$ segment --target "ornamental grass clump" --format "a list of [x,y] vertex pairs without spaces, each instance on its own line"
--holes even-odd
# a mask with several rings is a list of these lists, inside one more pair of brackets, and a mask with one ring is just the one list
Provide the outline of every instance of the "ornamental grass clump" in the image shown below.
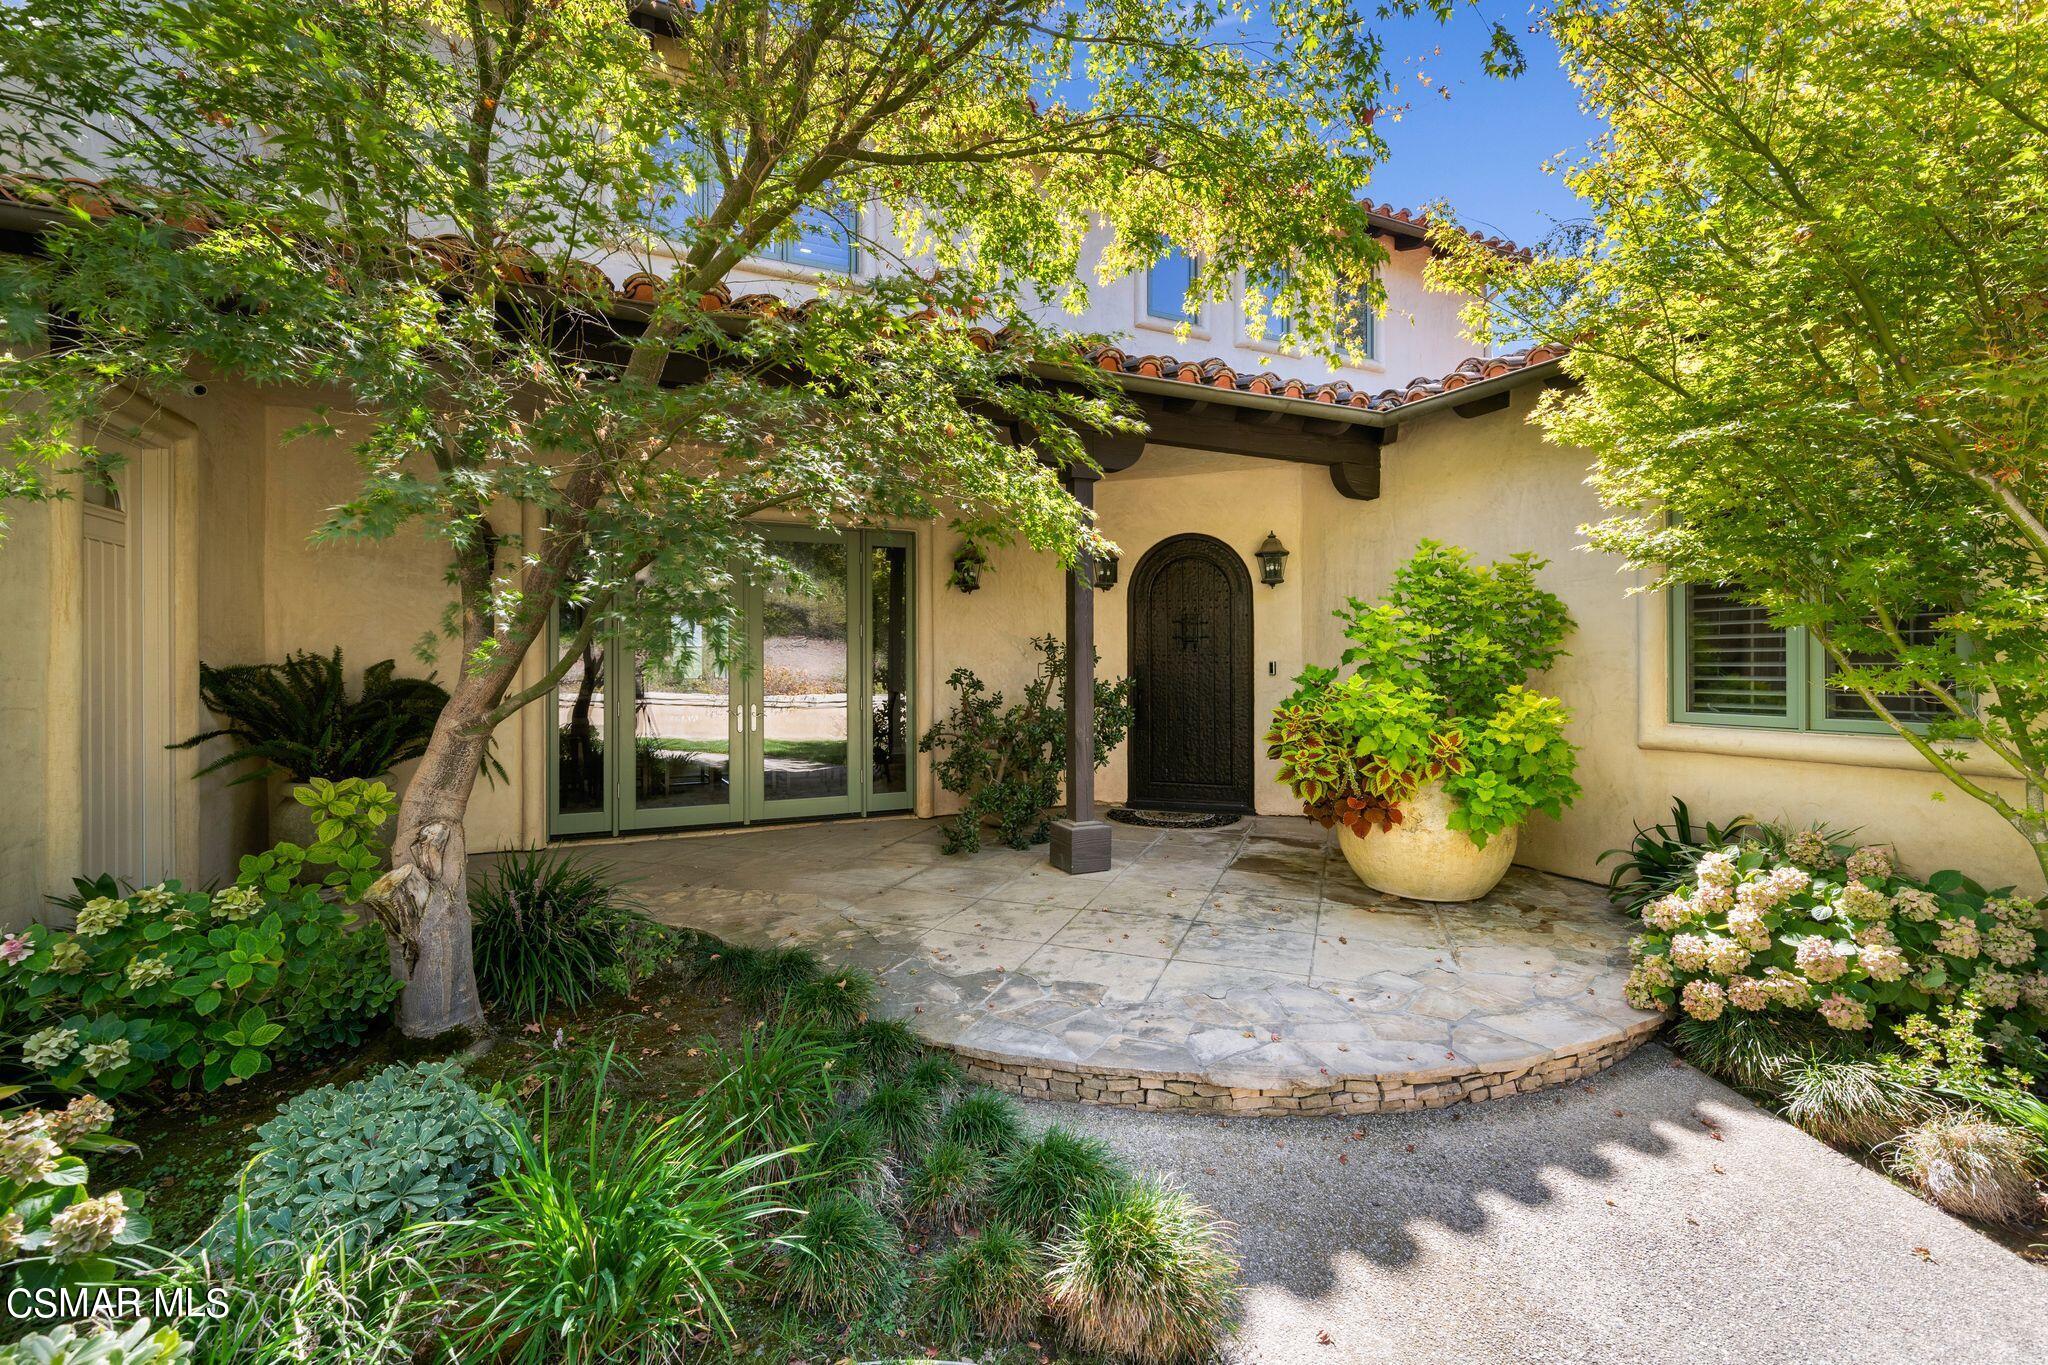
[[1036,1242],[1015,1224],[993,1220],[976,1233],[954,1243],[930,1259],[921,1294],[930,1318],[955,1342],[976,1335],[997,1342],[1016,1341],[1029,1333],[1042,1314],[1042,1254]]
[[895,1193],[896,1177],[888,1142],[873,1125],[850,1116],[827,1124],[814,1131],[811,1145],[800,1160],[800,1181],[803,1191],[842,1190],[883,1204]]
[[1904,1128],[1927,1116],[1931,1105],[1924,1091],[1902,1077],[1897,1070],[1867,1059],[1843,1060],[1811,1055],[1789,1059],[1776,1075],[1781,1111],[1786,1119],[1823,1142],[1855,1149],[1872,1149],[1898,1136]]
[[1322,826],[1340,825],[1359,838],[1403,822],[1406,805],[1429,783],[1438,782],[1452,801],[1449,823],[1480,845],[1539,811],[1555,816],[1576,798],[1576,748],[1563,737],[1570,715],[1559,700],[1527,689],[1527,676],[1553,664],[1574,624],[1562,600],[1537,585],[1535,575],[1546,562],[1524,553],[1486,567],[1474,565],[1468,552],[1424,539],[1411,559],[1397,570],[1386,603],[1375,605],[1353,598],[1339,616],[1350,644],[1336,668],[1312,666],[1297,677],[1295,690],[1276,708],[1266,738],[1268,757],[1279,761],[1278,777]]
[[858,1118],[874,1127],[899,1153],[908,1154],[917,1151],[929,1137],[938,1113],[938,1097],[931,1090],[905,1079],[885,1079],[874,1086],[855,1112]]
[[1158,1365],[1207,1357],[1229,1324],[1237,1269],[1227,1225],[1177,1191],[1149,1180],[1128,1183],[1088,1200],[1049,1251],[1048,1305],[1069,1341],[1084,1350]]
[[782,1003],[783,1018],[841,1030],[851,1029],[865,1019],[878,997],[879,989],[875,979],[865,971],[853,970],[819,977],[799,983],[788,992]]
[[1644,1008],[1673,1008],[1704,1025],[1732,1015],[1814,1020],[1861,1043],[1888,1045],[1904,1023],[1966,994],[1983,1003],[1987,1042],[2011,1065],[2034,1071],[2041,1065],[2037,1040],[2048,1027],[2048,929],[2040,906],[2007,890],[1989,891],[1952,870],[1918,881],[1899,874],[1889,849],[1838,845],[1818,830],[1779,837],[1780,846],[1750,842],[1701,855],[1689,884],[1642,907],[1645,932],[1631,943],[1635,963],[1625,987],[1630,1002]]
[[710,1063],[721,1075],[704,1094],[701,1105],[718,1127],[737,1126],[743,1134],[740,1149],[751,1152],[791,1150],[808,1142],[814,1130],[835,1112],[846,1073],[847,1048],[843,1043],[802,1026],[771,1023],[744,1030],[734,1045],[710,1049]]
[[932,1143],[905,1183],[904,1200],[906,1208],[915,1216],[958,1222],[980,1205],[990,1181],[989,1160],[977,1150],[958,1140],[940,1140]]
[[844,1325],[859,1321],[898,1290],[905,1272],[902,1236],[895,1223],[870,1201],[842,1191],[830,1191],[809,1201],[788,1240],[778,1294],[806,1313],[821,1313]]
[[939,1139],[961,1142],[991,1157],[1005,1156],[1021,1144],[1023,1131],[1021,1110],[1013,1099],[993,1089],[977,1086],[958,1097],[942,1114],[938,1126]]
[[514,1020],[531,1021],[558,1007],[576,1011],[604,991],[626,993],[668,959],[667,931],[644,917],[622,891],[622,886],[609,869],[572,853],[542,849],[500,855],[473,888],[471,898],[473,951],[479,988],[493,1009]]
[[1128,1176],[1104,1142],[1053,1126],[1027,1145],[1021,1146],[997,1164],[990,1189],[990,1205],[995,1214],[1041,1236],[1048,1235],[1083,1204],[1122,1185]]
[[883,1076],[903,1071],[923,1053],[923,1044],[908,1024],[899,1019],[867,1018],[846,1032],[846,1038],[864,1074],[871,1076]]
[[2039,1209],[2036,1182],[2042,1173],[2032,1139],[2017,1129],[1967,1111],[1939,1115],[1913,1127],[1900,1136],[1889,1151],[1890,1168],[1949,1213],[1990,1223],[2018,1226],[2029,1221]]

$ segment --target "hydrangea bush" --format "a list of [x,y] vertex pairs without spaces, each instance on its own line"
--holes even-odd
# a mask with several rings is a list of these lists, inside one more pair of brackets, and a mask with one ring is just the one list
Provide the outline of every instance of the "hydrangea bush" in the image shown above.
[[0,1280],[31,1288],[97,1283],[114,1278],[114,1248],[141,1244],[151,1230],[140,1212],[141,1196],[134,1191],[112,1191],[96,1197],[87,1193],[88,1166],[77,1153],[127,1147],[105,1134],[114,1117],[111,1106],[89,1094],[74,1098],[64,1110],[24,1109],[0,1113]]
[[[382,932],[355,932],[359,917],[346,905],[360,890],[362,863],[376,854],[371,832],[389,811],[390,793],[355,783],[338,814],[330,800],[315,847],[285,844],[245,860],[237,883],[208,894],[168,882],[123,894],[110,877],[80,883],[70,931],[39,924],[0,939],[0,1022],[16,1040],[19,1062],[30,1076],[59,1090],[115,1095],[150,1086],[220,1088],[268,1071],[280,1055],[355,1042],[398,994]],[[308,869],[329,869],[326,888],[301,882]]]
[[1988,891],[1958,872],[1944,870],[1921,882],[1900,874],[1890,850],[1876,845],[1851,848],[1810,829],[1782,840],[1782,848],[1760,840],[1702,855],[1689,885],[1645,904],[1626,994],[1643,1008],[1675,1007],[1695,1019],[1714,1021],[1726,1011],[1811,1013],[1844,1032],[1894,1034],[1909,1020],[1969,992],[1986,1007],[1987,1041],[2012,1063],[2039,1075],[2039,1038],[2048,1024],[2048,926],[2041,906],[2006,889]]

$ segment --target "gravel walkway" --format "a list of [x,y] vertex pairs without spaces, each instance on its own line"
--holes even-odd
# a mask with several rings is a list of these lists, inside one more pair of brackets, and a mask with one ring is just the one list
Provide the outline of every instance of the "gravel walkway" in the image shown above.
[[1612,1070],[1568,1088],[1438,1111],[1358,1120],[1219,1119],[1064,1105],[1034,1104],[1031,1115],[1104,1136],[1140,1168],[1169,1176],[1237,1225],[1245,1276],[1244,1319],[1228,1356],[1242,1362],[1495,1362],[1831,1362],[1974,1365],[2048,1359],[2048,1272],[1757,1108],[1652,1043]]

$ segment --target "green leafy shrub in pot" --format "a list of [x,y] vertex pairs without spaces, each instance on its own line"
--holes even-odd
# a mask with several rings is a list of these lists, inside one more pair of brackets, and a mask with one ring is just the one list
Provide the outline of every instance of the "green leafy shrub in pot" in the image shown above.
[[2039,1041],[2048,1023],[2048,926],[2038,905],[2004,890],[1988,891],[1961,874],[1945,870],[1922,882],[1899,874],[1890,851],[1875,845],[1849,849],[1810,829],[1782,840],[1783,851],[1763,842],[1712,851],[1698,859],[1691,884],[1646,905],[1626,991],[1631,1002],[1646,1008],[1676,1008],[1691,1019],[1711,1023],[1726,1013],[1811,1016],[1871,1047],[1890,1046],[1924,1025],[1931,1010],[1967,995],[1981,1002],[1983,1039],[2010,1066],[2038,1078],[2046,1068]]
[[1131,1182],[1088,1200],[1049,1252],[1048,1303],[1067,1337],[1083,1349],[1123,1359],[1160,1363],[1208,1358],[1230,1321],[1237,1270],[1226,1225],[1181,1193],[1151,1181]]
[[[1045,841],[1064,775],[1066,734],[1064,706],[1065,646],[1052,636],[1031,641],[1043,658],[1020,703],[1006,707],[1002,692],[990,693],[970,669],[956,669],[947,681],[957,696],[951,714],[934,724],[920,740],[920,751],[937,754],[932,770],[942,788],[967,798],[965,807],[946,827],[943,846],[946,853],[973,852],[981,847],[983,825],[992,825],[1001,842],[1019,850]],[[1111,682],[1096,680],[1094,695],[1094,766],[1101,769],[1128,732],[1132,717],[1130,678]]]
[[1337,668],[1311,667],[1297,677],[1295,691],[1277,707],[1266,738],[1269,757],[1280,761],[1279,777],[1323,826],[1342,825],[1360,838],[1402,822],[1404,805],[1428,782],[1440,782],[1451,803],[1450,824],[1480,845],[1538,811],[1557,816],[1577,795],[1575,748],[1563,737],[1569,714],[1558,700],[1526,689],[1527,676],[1554,663],[1573,624],[1561,600],[1537,586],[1535,575],[1545,562],[1525,553],[1486,567],[1473,566],[1468,552],[1426,540],[1397,572],[1386,603],[1375,606],[1354,597],[1338,615],[1351,642]]
[[[108,1282],[116,1277],[115,1249],[143,1244],[151,1227],[140,1211],[143,1196],[132,1190],[113,1191],[96,1197],[88,1194],[89,1169],[78,1153],[133,1148],[106,1135],[114,1110],[95,1096],[79,1096],[63,1110],[20,1109],[0,1114],[0,1284],[28,1289],[57,1288]],[[9,1087],[5,1095],[19,1094],[19,1087]]]
[[279,1056],[354,1042],[388,1011],[401,986],[391,975],[384,935],[342,904],[358,885],[354,872],[326,893],[300,880],[311,855],[334,850],[337,871],[347,864],[343,853],[369,846],[378,811],[388,812],[389,793],[368,784],[336,784],[360,797],[329,838],[310,850],[287,844],[246,861],[236,884],[208,895],[169,882],[123,895],[110,877],[78,884],[75,925],[68,931],[40,924],[0,940],[0,959],[13,964],[0,978],[0,1018],[19,1044],[27,1073],[60,1090],[115,1095],[150,1087],[219,1089],[270,1070]]
[[471,892],[473,953],[479,988],[491,1006],[513,1020],[533,1020],[556,1008],[576,1010],[606,990],[626,993],[669,959],[669,932],[648,919],[622,894],[622,884],[604,867],[565,851],[540,849],[497,856]]
[[514,1119],[503,1104],[477,1093],[453,1062],[389,1066],[348,1086],[322,1086],[296,1096],[260,1129],[239,1202],[233,1194],[212,1234],[216,1245],[283,1243],[339,1234],[356,1247],[376,1240],[408,1223],[446,1220],[467,1208],[474,1185],[503,1172],[514,1143]]

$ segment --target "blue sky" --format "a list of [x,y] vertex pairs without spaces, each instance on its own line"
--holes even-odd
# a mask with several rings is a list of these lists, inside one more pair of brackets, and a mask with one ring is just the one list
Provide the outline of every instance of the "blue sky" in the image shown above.
[[[1544,31],[1530,32],[1530,15],[1520,5],[1483,0],[1447,25],[1428,19],[1373,21],[1386,47],[1385,62],[1400,86],[1400,119],[1382,119],[1377,126],[1390,149],[1390,159],[1376,171],[1368,193],[1375,199],[1413,208],[1441,199],[1453,205],[1464,224],[1527,244],[1545,236],[1557,221],[1583,216],[1581,204],[1541,164],[1562,151],[1581,149],[1599,124],[1579,110],[1576,94],[1558,67],[1555,46]],[[1497,19],[1515,32],[1530,66],[1522,77],[1502,82],[1486,75],[1480,64],[1489,19]]]

